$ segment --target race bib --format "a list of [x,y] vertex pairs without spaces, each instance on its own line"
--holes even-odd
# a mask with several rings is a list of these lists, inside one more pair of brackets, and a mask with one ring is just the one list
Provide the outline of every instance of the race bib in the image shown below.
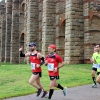
[[31,67],[34,71],[35,69],[35,63],[31,63]]
[[48,63],[48,69],[49,71],[53,71],[54,69],[54,64],[50,63]]

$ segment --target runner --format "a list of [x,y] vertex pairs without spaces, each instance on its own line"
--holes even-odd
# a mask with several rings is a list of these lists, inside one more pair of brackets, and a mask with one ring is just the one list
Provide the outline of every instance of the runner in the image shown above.
[[97,73],[98,77],[96,79],[97,83],[99,83],[100,85],[100,45],[96,45],[95,48],[96,46],[97,52],[93,54],[93,62],[97,64]]
[[[44,58],[40,53],[36,51],[36,44],[35,43],[31,43],[29,44],[30,50],[30,52],[26,53],[27,54],[22,53],[22,48],[19,49],[20,55],[20,57],[29,57],[31,65],[32,71],[32,75],[29,80],[29,83],[34,87],[37,89],[38,89],[37,94],[38,97],[41,93],[43,89],[43,96],[42,94],[41,98],[45,97],[47,93],[44,89],[42,85],[41,86],[40,77],[42,76],[42,72],[41,65],[44,64]],[[36,81],[36,85],[35,83]]]
[[[92,70],[92,77],[93,83],[92,88],[96,88],[97,87],[95,75],[97,71],[97,64],[93,63]],[[94,53],[98,51],[97,50],[95,46],[94,47]],[[93,57],[90,59],[91,61],[92,62]]]
[[[66,87],[62,87],[61,85],[57,83],[57,79],[59,79],[59,69],[64,66],[64,62],[61,57],[57,54],[56,53],[56,46],[53,44],[52,44],[48,46],[48,51],[49,53],[46,57],[45,61],[45,65],[48,66],[48,72],[50,79],[50,87],[48,99],[47,97],[46,100],[50,100],[52,96],[54,91],[54,87],[56,87],[62,90],[65,97],[66,95],[67,90],[66,92],[67,87],[66,89]],[[62,64],[59,64],[60,63]]]

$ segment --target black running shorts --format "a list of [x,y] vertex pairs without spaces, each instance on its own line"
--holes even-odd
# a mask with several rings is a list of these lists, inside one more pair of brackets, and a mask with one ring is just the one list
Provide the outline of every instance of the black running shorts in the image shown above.
[[42,73],[40,72],[33,72],[34,76],[35,75],[39,74],[39,77],[42,77]]
[[97,71],[97,68],[93,67],[92,66],[92,70]]
[[59,79],[59,76],[49,76],[50,78],[50,80],[54,80],[55,78],[58,79]]

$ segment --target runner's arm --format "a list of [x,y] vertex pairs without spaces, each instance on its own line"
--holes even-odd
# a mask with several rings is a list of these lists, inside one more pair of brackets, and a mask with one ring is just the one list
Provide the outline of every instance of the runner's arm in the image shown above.
[[22,51],[22,48],[19,49],[20,55],[20,57],[29,57],[30,54],[28,53],[24,54]]
[[63,62],[60,63],[57,69],[58,69],[64,66],[65,64],[64,60]]
[[38,53],[37,57],[38,56],[39,59],[40,57],[41,61],[40,66],[44,64],[44,56],[43,58],[42,54]]
[[20,57],[29,57],[29,53],[24,54],[21,50],[20,52]]
[[25,56],[24,52],[23,54],[21,50],[20,53],[20,57],[25,57]]
[[64,66],[65,64],[65,63],[62,58],[58,55],[57,54],[56,58],[59,63],[59,66],[56,68],[58,69]]

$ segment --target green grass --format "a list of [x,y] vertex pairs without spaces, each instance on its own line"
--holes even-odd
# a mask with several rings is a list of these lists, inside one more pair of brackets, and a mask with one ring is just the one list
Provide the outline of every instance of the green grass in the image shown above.
[[[0,99],[13,97],[16,96],[25,95],[29,94],[36,93],[37,90],[28,83],[30,77],[32,73],[31,74],[31,70],[30,65],[26,64],[18,64],[20,65],[11,64],[7,63],[9,64],[2,64],[0,67]],[[76,64],[72,65],[67,65],[60,69],[60,80],[57,81],[63,86],[72,87],[81,85],[88,84],[92,83],[91,74],[91,66],[93,65],[89,64]],[[48,75],[47,68],[44,66],[42,66],[43,70],[41,81],[46,90],[49,90],[49,83],[50,81]]]

